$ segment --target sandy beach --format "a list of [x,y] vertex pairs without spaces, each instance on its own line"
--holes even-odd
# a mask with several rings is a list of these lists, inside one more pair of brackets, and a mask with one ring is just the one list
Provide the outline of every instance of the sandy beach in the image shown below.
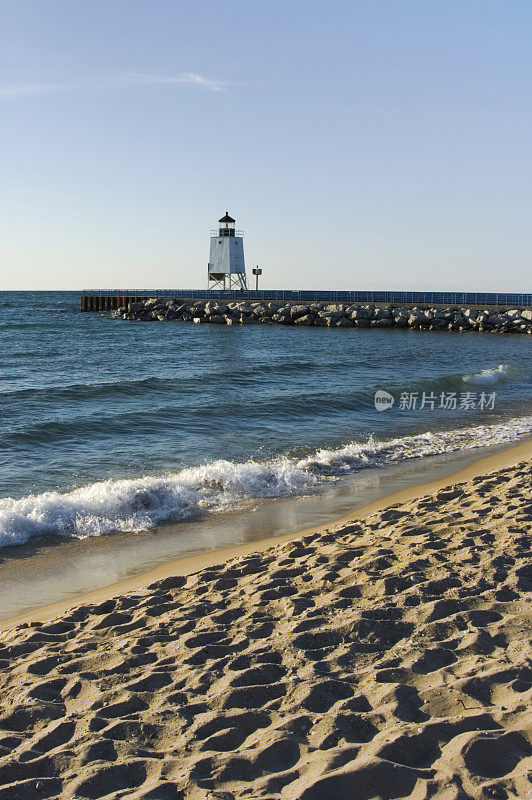
[[0,639],[0,800],[44,798],[248,799],[367,800],[374,798],[527,798],[532,793],[531,696],[530,443],[526,443],[474,464],[439,484],[409,489],[324,528],[204,557],[165,566],[127,586],[115,586],[78,600],[76,606],[43,608],[23,619],[4,621]]

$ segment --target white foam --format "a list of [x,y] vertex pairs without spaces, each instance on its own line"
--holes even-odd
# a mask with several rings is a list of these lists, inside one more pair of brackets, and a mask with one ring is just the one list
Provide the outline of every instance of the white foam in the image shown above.
[[260,462],[252,460],[242,463],[220,460],[161,476],[144,476],[137,479],[101,481],[66,492],[48,492],[19,499],[7,498],[0,500],[0,547],[21,544],[33,537],[49,534],[81,538],[101,535],[115,531],[135,532],[150,529],[162,523],[177,522],[198,514],[237,507],[254,498],[273,498],[308,494],[319,490],[323,483],[364,468],[455,451],[505,443],[532,432],[532,416],[491,425],[477,426],[465,429],[431,432],[381,441],[370,438],[364,443],[351,442],[338,449],[321,449],[302,460],[285,456]]
[[483,370],[477,373],[467,374],[463,376],[463,382],[479,385],[486,385],[491,386],[506,381],[509,376],[509,366],[505,364],[499,364],[497,367]]

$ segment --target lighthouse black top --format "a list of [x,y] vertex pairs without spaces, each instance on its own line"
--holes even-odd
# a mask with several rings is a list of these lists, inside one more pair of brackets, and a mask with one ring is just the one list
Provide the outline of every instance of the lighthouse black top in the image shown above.
[[230,216],[229,215],[227,211],[226,210],[226,215],[219,219],[220,224],[221,223],[235,223],[235,219],[234,219]]

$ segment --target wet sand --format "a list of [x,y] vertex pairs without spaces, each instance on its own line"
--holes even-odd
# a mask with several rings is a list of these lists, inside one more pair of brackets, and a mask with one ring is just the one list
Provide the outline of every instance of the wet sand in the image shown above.
[[530,528],[532,518],[529,443],[472,465],[446,482],[406,490],[354,516],[311,532],[220,553],[216,563],[179,562],[128,587],[114,587],[49,619],[6,629],[0,636],[0,800],[61,797],[148,800],[256,800],[364,800],[390,798],[457,800],[530,796],[532,671],[530,664],[531,603]]

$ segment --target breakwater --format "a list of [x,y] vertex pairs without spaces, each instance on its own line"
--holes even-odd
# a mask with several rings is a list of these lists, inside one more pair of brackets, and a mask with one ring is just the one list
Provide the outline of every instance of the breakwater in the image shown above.
[[361,305],[341,303],[314,302],[309,304],[288,302],[260,301],[227,302],[216,300],[188,300],[183,302],[175,298],[152,298],[130,301],[116,309],[115,316],[126,320],[149,321],[183,320],[201,324],[279,324],[284,325],[355,328],[400,328],[461,331],[472,330],[505,333],[532,333],[532,310],[519,308],[503,310],[476,309],[467,307],[445,309],[434,307],[427,308],[369,304]]
[[296,290],[248,290],[156,289],[99,289],[82,291],[80,307],[84,312],[114,310],[131,302],[138,302],[152,298],[159,300],[175,299],[183,302],[191,300],[234,302],[270,302],[300,304],[327,303],[391,305],[397,307],[441,307],[510,310],[532,308],[532,293],[517,293],[386,291]]

